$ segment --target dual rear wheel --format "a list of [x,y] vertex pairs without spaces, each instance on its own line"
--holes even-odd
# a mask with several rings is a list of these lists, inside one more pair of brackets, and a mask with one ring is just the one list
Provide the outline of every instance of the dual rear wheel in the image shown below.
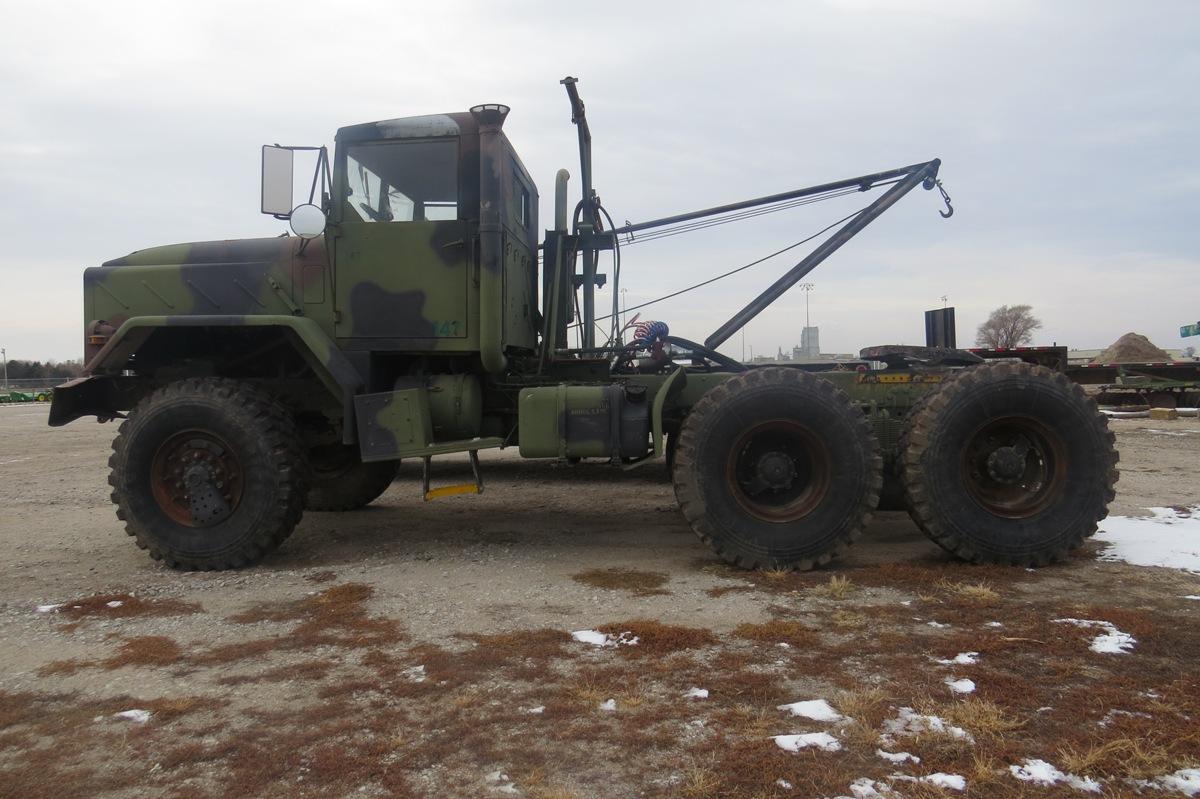
[[807,569],[826,562],[860,536],[877,503],[882,480],[882,462],[877,441],[866,418],[844,392],[828,381],[796,369],[766,368],[742,372],[708,391],[693,408],[681,428],[674,454],[673,482],[681,510],[695,532],[726,561],[748,569]]
[[[1115,493],[1117,453],[1105,419],[1079,386],[1045,367],[1006,363],[971,367],[954,372],[911,410],[897,456],[905,503],[919,528],[942,547],[967,561],[1033,566],[1059,560],[1095,531]],[[858,538],[880,500],[882,460],[870,422],[845,393],[825,379],[795,369],[763,368],[739,374],[707,392],[684,421],[674,453],[673,481],[682,512],[696,533],[726,561],[745,568],[806,569],[825,563]]]

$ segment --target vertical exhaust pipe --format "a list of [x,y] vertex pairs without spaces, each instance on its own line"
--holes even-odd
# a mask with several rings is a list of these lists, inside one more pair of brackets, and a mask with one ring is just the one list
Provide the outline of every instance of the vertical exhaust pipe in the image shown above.
[[480,170],[480,218],[479,225],[480,247],[480,352],[483,368],[490,374],[501,374],[506,370],[507,360],[504,353],[503,230],[501,211],[503,206],[502,179],[504,164],[500,133],[510,107],[500,104],[488,104],[471,107],[470,112],[479,126]]
[[568,183],[570,175],[567,169],[561,169],[556,172],[555,193],[555,231],[565,234],[568,230]]

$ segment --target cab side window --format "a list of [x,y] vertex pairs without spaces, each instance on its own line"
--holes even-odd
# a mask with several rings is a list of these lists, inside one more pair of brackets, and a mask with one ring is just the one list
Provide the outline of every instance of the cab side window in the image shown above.
[[510,212],[516,225],[526,231],[530,230],[533,223],[531,216],[531,193],[520,176],[520,172],[514,163],[511,168],[512,180],[511,179],[512,195],[510,205]]
[[458,151],[456,139],[396,141],[354,145],[348,148],[346,158],[346,175],[347,193],[343,218],[346,222],[391,222],[449,220],[458,219]]

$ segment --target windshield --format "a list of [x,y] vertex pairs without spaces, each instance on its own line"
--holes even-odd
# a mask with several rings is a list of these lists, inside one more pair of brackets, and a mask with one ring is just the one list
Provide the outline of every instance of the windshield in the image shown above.
[[393,222],[458,219],[457,139],[386,142],[352,146],[348,149],[346,161],[347,193],[345,204],[354,215],[344,214],[344,221]]

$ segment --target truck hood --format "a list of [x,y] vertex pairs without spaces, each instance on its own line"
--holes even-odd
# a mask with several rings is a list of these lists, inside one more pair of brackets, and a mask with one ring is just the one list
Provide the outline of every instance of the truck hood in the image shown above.
[[[197,242],[160,246],[135,251],[125,256],[104,262],[103,267],[166,265],[217,264],[279,262],[289,259],[302,240],[297,237],[281,236],[266,238]],[[312,242],[316,245],[324,245],[322,240]]]

